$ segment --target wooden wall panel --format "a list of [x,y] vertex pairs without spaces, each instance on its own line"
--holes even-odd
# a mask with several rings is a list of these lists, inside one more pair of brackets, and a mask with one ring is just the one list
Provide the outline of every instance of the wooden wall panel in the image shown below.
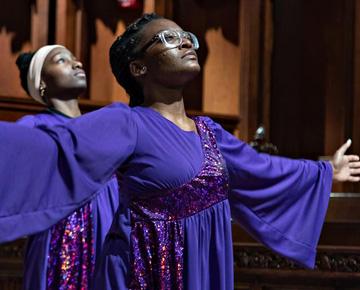
[[166,14],[168,16],[172,1],[166,1],[145,0],[142,7],[134,10],[130,9],[121,9],[116,3],[116,1],[101,2],[94,0],[86,2],[85,6],[88,30],[87,32],[88,46],[89,86],[89,99],[99,101],[121,101],[127,103],[128,99],[124,89],[118,85],[111,71],[109,60],[109,49],[116,37],[124,32],[126,26],[141,16],[143,12],[152,12],[157,11],[161,15]]
[[269,125],[270,73],[272,46],[272,16],[272,6],[271,1],[253,0],[231,1],[199,1],[187,0],[185,1],[174,1],[174,20],[185,29],[193,31],[198,37],[200,41],[200,48],[198,52],[200,65],[202,66],[202,73],[185,91],[185,101],[190,107],[207,112],[216,112],[224,114],[239,116],[242,120],[236,134],[243,140],[250,141],[259,123],[265,123]]
[[65,46],[74,53],[77,58],[82,61],[85,66],[87,61],[87,44],[86,13],[84,2],[86,0],[64,0],[62,1],[56,1],[53,13],[54,17],[53,21],[55,21],[54,26],[54,43],[60,44]]
[[[360,1],[354,1],[354,28],[352,29],[353,33],[353,41],[354,45],[353,50],[353,62],[352,66],[353,70],[353,76],[352,80],[353,87],[352,114],[352,123],[351,134],[353,142],[352,149],[353,152],[358,153],[360,152],[360,131],[359,127],[360,121]],[[352,184],[347,187],[348,191],[353,192],[360,192],[360,184]]]
[[[280,153],[287,156],[317,159],[321,156],[334,154],[335,150],[349,138],[354,139],[354,146],[348,152],[359,152],[359,142],[360,128],[358,124],[358,66],[359,62],[358,47],[359,30],[357,22],[359,10],[357,1],[352,0],[338,1],[334,0],[328,1],[323,0],[314,2],[295,0],[287,1],[274,1],[274,20],[274,53],[272,75],[271,110],[271,130],[270,139],[279,147]],[[360,192],[360,186],[351,184],[334,184],[333,191],[346,192]]]
[[18,70],[15,64],[16,59],[19,53],[23,51],[28,51],[39,46],[47,43],[48,33],[48,0],[27,1],[16,0],[12,1],[8,1],[2,7],[0,11],[0,52],[1,56],[0,67],[0,96],[27,97],[21,88],[18,76]]
[[243,121],[240,125],[239,132],[240,139],[250,141],[256,129],[260,125],[258,122],[258,115],[262,113],[258,111],[258,104],[261,100],[259,98],[259,85],[260,45],[261,21],[261,1],[257,0],[242,0],[240,7],[240,48],[241,48],[239,57],[241,70],[239,81],[240,91],[239,99],[240,105],[240,115]]
[[185,96],[187,105],[195,109],[203,110],[207,112],[216,112],[224,114],[235,115],[239,115],[239,93],[240,61],[239,56],[240,52],[239,41],[239,1],[235,0],[217,1],[200,1],[187,0],[183,1],[174,1],[174,21],[178,23],[183,29],[191,31],[199,37],[200,47],[198,51],[199,61],[202,67],[202,71],[198,78],[186,89]]
[[354,19],[353,0],[337,1],[312,1],[291,0],[287,1],[274,1],[275,13],[274,52],[272,76],[271,116],[271,141],[278,145],[282,154],[294,157],[304,157],[317,159],[319,156],[333,154],[335,150],[352,135],[353,63],[353,25]]
[[323,53],[326,57],[324,90],[325,100],[325,130],[324,143],[325,155],[331,155],[337,149],[340,144],[344,143],[346,139],[351,138],[352,119],[353,79],[353,49],[354,45],[353,40],[354,4],[354,0],[347,0],[345,1],[327,1],[328,12],[326,22],[322,25],[326,25],[323,29],[323,38],[325,50]]
[[127,102],[128,100],[125,91],[117,83],[111,71],[108,54],[109,48],[113,42],[115,37],[123,32],[125,28],[124,22],[119,22],[114,33],[99,20],[96,20],[95,25],[96,28],[97,42],[92,44],[90,48],[90,59],[91,73],[89,81],[90,85],[90,95],[92,100],[110,100],[108,101],[117,100]]
[[239,102],[240,88],[235,79],[240,77],[240,60],[238,56],[240,53],[239,45],[225,39],[221,28],[215,28],[213,29],[209,29],[205,34],[205,39],[208,46],[208,53],[206,61],[203,68],[203,78],[202,82],[204,86],[202,100],[203,98],[203,110],[207,112],[220,112],[224,114],[228,114],[239,115]]

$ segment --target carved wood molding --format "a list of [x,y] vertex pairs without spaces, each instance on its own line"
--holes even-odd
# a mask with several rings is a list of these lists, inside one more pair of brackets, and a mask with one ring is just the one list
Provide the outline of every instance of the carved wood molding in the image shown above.
[[[276,254],[265,248],[259,245],[245,245],[234,243],[234,256],[235,268],[260,269],[287,270],[304,270],[304,268],[298,266],[293,262]],[[320,271],[352,273],[360,273],[360,247],[342,247],[332,246],[324,247],[318,247],[318,254],[316,260],[315,270]]]
[[8,243],[0,246],[0,259],[7,259],[18,258],[22,259],[25,247],[25,239],[21,239],[14,242]]
[[6,244],[0,245],[0,284],[6,288],[0,288],[1,289],[21,289],[21,284],[23,273],[23,260],[25,249],[26,239],[19,239],[19,240]]
[[[250,245],[248,244],[234,243],[234,256],[235,266],[238,268],[255,268],[266,269],[289,270],[303,270],[304,268],[297,265],[293,262],[276,254],[260,245]],[[355,247],[319,246],[315,269],[323,271],[331,271],[353,273],[360,273],[360,247]],[[0,246],[0,259],[22,259],[26,243],[26,239],[19,239],[19,240],[9,243]]]

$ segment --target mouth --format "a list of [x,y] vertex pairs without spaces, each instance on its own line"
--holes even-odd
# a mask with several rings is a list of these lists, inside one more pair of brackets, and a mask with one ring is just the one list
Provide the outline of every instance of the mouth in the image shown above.
[[77,70],[74,74],[75,77],[80,77],[81,78],[86,77],[85,71],[83,70]]
[[197,60],[197,55],[195,51],[194,50],[190,50],[185,53],[184,54],[182,57],[183,58],[192,59]]

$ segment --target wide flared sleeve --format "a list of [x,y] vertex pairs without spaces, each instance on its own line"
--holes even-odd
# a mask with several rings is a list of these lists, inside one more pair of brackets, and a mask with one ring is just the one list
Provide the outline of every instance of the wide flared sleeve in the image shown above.
[[256,239],[276,252],[306,267],[313,268],[315,263],[316,249],[327,210],[332,184],[332,168],[329,162],[302,160],[295,160],[258,153],[245,143],[239,140],[208,118],[209,124],[216,134],[217,144],[225,160],[229,175],[230,191],[229,199],[233,218],[248,232]]
[[0,122],[0,242],[10,241],[22,236],[42,231],[73,211],[92,198],[96,193],[109,179],[119,166],[130,157],[136,145],[137,129],[130,108],[121,104],[117,104],[80,117],[62,126],[46,127],[40,129],[32,129],[12,123]]

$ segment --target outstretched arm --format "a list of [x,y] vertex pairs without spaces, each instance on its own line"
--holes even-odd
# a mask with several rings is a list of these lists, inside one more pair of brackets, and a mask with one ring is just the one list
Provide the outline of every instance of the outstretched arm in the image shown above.
[[333,171],[330,162],[291,159],[259,153],[246,144],[224,130],[217,124],[209,120],[209,124],[215,132],[218,146],[225,160],[229,175],[229,182],[230,186],[229,199],[232,217],[256,239],[276,252],[295,261],[300,264],[307,267],[314,267],[317,245],[327,208],[331,190]]
[[136,141],[136,131],[129,112],[129,108],[123,105],[102,109],[96,112],[85,115],[65,125],[39,129],[32,129],[10,123],[0,122],[0,242],[10,241],[24,235],[35,233],[44,230],[76,209],[93,197],[96,193],[122,163],[133,152]]

